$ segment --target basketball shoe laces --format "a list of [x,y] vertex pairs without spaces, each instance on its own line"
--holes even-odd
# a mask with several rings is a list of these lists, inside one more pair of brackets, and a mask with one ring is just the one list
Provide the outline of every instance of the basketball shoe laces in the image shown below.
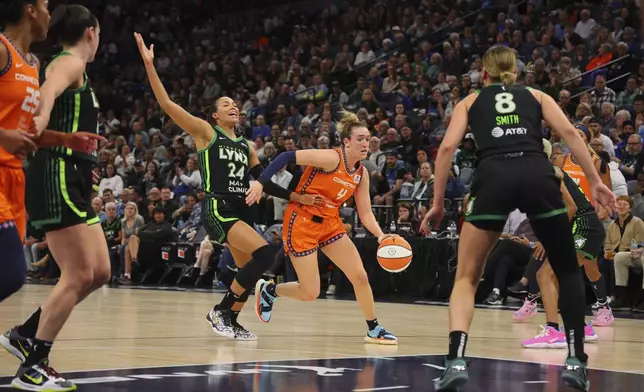
[[59,373],[51,367],[49,365],[49,360],[47,359],[42,362],[42,366],[39,366],[46,374],[50,379],[62,379],[62,377],[60,373]]

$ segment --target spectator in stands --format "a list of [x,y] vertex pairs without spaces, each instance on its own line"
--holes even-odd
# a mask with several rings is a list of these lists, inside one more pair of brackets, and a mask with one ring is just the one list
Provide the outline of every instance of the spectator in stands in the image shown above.
[[[176,222],[176,227],[181,230],[192,214],[194,206],[197,204],[198,200],[196,194],[189,194],[186,198],[186,202],[179,208],[172,212],[171,222]],[[164,213],[166,210],[164,207]]]
[[403,230],[402,234],[409,235],[417,235],[420,231],[420,222],[417,218],[413,207],[411,203],[404,201],[397,204],[397,226],[399,234],[401,234],[400,229],[402,226],[409,225],[411,230]]
[[[627,297],[626,287],[628,282],[628,272],[629,266],[643,266],[642,258],[644,249],[644,222],[639,218],[632,215],[632,207],[633,203],[630,197],[626,196],[619,196],[617,203],[617,219],[608,226],[606,241],[604,246],[605,252],[605,258],[608,260],[614,260],[615,270],[615,289],[616,299],[611,305],[613,309],[618,310],[631,309],[632,302]],[[633,311],[644,312],[644,284],[643,289],[634,304]]]
[[[145,271],[145,269],[158,267],[160,255],[160,248],[167,242],[171,241],[173,234],[172,226],[166,220],[163,208],[159,207],[155,207],[152,212],[154,220],[147,223],[134,234],[130,236],[124,250],[125,256],[125,271],[124,276],[118,281],[122,284],[131,284],[132,263],[138,263]],[[144,255],[147,257],[142,257],[139,261],[139,255]]]
[[631,134],[627,140],[626,154],[622,158],[620,169],[624,175],[625,179],[628,181],[635,180],[642,171],[644,164],[644,155],[641,135]]
[[465,168],[474,168],[475,157],[476,151],[476,143],[474,137],[472,133],[465,134],[465,136],[460,149],[456,154],[455,159],[455,163],[461,170]]
[[593,105],[597,105],[599,106],[605,102],[610,102],[608,103],[614,104],[616,100],[616,95],[615,91],[610,88],[606,86],[606,77],[600,74],[595,77],[595,90],[591,91],[592,101]]
[[172,184],[174,188],[175,197],[194,192],[201,184],[201,176],[199,171],[197,168],[197,164],[195,159],[191,158],[187,160],[185,171],[182,167],[177,167],[175,172],[176,174],[172,181]]
[[117,172],[121,177],[126,177],[128,171],[133,167],[136,160],[133,154],[131,153],[129,145],[125,144],[120,147],[119,155],[115,157],[114,165],[116,166]]
[[449,174],[448,181],[446,186],[445,195],[446,198],[451,200],[458,199],[462,199],[465,193],[465,186],[458,177],[455,170],[456,166],[452,166]]
[[386,151],[386,161],[385,166],[380,173],[376,173],[373,178],[377,183],[378,194],[374,196],[373,203],[375,205],[384,205],[393,206],[400,192],[405,176],[408,172],[403,162],[398,161],[397,152],[393,151]]
[[107,216],[103,210],[103,201],[100,197],[96,197],[92,199],[92,207],[96,216],[99,217],[100,223],[104,222],[107,218]]
[[105,189],[109,189],[112,190],[114,196],[118,198],[123,190],[124,186],[122,178],[117,173],[115,165],[112,163],[108,163],[105,167],[105,177],[100,180],[99,187],[99,194],[102,194]]
[[415,201],[427,201],[432,198],[433,194],[433,184],[434,178],[432,166],[429,162],[425,162],[420,165],[419,172],[419,176],[417,181],[413,185],[410,198]]
[[[588,123],[588,127],[591,134],[591,138],[595,138],[599,139],[603,146],[603,151],[606,151],[611,158],[615,158],[615,148],[613,143],[609,137],[602,133],[602,126],[599,121],[593,116]],[[591,142],[592,145],[592,139]]]
[[637,79],[634,75],[628,78],[628,79],[624,90],[618,94],[616,102],[616,107],[622,107],[628,105],[633,105],[634,100],[636,96],[643,92],[637,87]]
[[115,203],[112,202],[105,205],[105,213],[107,218],[101,223],[108,247],[111,265],[112,276],[116,276],[119,268],[119,257],[118,253],[121,242],[122,229],[121,222],[117,214],[117,208]]
[[158,171],[158,165],[153,161],[147,162],[146,170],[141,183],[142,187],[147,194],[152,188],[158,188],[164,186],[163,182],[160,177]]

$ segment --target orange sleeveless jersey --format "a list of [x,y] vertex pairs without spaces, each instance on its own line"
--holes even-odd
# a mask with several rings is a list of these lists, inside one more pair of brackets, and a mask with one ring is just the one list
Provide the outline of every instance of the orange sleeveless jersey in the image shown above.
[[306,168],[297,186],[295,191],[302,194],[317,194],[321,196],[325,199],[325,205],[322,207],[303,205],[300,209],[323,218],[339,217],[339,209],[353,194],[357,188],[361,180],[362,172],[362,164],[352,170],[348,170],[345,153],[343,149],[334,149],[340,155],[340,161],[336,169],[330,172],[325,172],[321,170],[310,166]]
[[[566,172],[581,189],[588,199],[592,202],[590,184],[586,175],[580,165],[573,162],[571,158],[571,154],[569,152],[564,158],[564,162],[562,170]],[[600,158],[595,154],[593,152],[592,156],[593,164]]]
[[[31,127],[33,118],[39,103],[39,78],[37,64],[29,64],[7,39],[4,35],[0,34],[0,43],[8,49],[9,61],[5,69],[0,69],[0,128],[8,130],[27,130]],[[17,168],[22,168],[22,161],[0,147],[0,166],[7,166]]]

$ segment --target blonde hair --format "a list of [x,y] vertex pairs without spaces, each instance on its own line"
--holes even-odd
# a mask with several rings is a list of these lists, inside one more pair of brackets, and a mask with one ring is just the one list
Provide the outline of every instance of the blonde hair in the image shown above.
[[341,119],[336,126],[339,132],[341,139],[344,140],[345,138],[350,139],[353,129],[359,127],[367,127],[367,124],[359,119],[355,113],[349,111],[343,110],[341,113]]
[[[137,216],[139,213],[137,204],[133,202],[128,202],[125,206],[124,210],[128,207],[133,207],[133,208],[135,212],[134,216],[131,218],[135,220]],[[124,214],[123,221],[125,221],[128,219],[127,214],[126,216],[124,211]]]
[[495,45],[486,51],[482,58],[483,66],[491,81],[496,82],[500,82],[504,85],[508,86],[513,84],[516,82],[517,58],[516,52],[511,48],[501,45]]

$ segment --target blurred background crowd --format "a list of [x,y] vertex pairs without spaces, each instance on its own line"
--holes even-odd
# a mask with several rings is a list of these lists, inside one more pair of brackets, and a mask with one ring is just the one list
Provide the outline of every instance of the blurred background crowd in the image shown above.
[[[83,3],[100,16],[102,45],[88,72],[101,105],[100,131],[110,142],[100,149],[94,209],[101,215],[109,245],[137,261],[135,251],[123,247],[142,225],[158,225],[155,241],[193,241],[200,228],[201,181],[193,141],[160,110],[149,86],[131,33],[140,32],[148,44],[155,44],[156,67],[172,99],[194,114],[204,116],[217,97],[232,96],[241,110],[239,133],[254,143],[262,164],[268,164],[283,151],[332,148],[340,144],[335,125],[341,108],[354,111],[367,122],[372,133],[369,157],[363,162],[371,177],[372,200],[382,225],[389,229],[408,222],[413,234],[433,197],[433,163],[457,102],[483,85],[481,55],[492,45],[501,44],[515,48],[520,58],[518,83],[551,94],[572,121],[588,132],[589,145],[609,163],[615,192],[628,198],[629,214],[644,219],[644,158],[642,153],[644,130],[644,69],[638,2],[634,0],[575,1],[411,0],[248,1],[237,4],[201,0],[179,1],[92,0]],[[450,211],[444,228],[458,221],[459,206],[475,173],[476,139],[467,133],[454,159],[446,194]],[[255,210],[259,230],[281,223],[285,202],[267,198]],[[32,262],[39,263],[47,255],[42,233],[31,232],[28,244]],[[293,190],[303,169],[291,165],[274,176],[274,181]],[[349,201],[342,214],[354,234],[360,231]],[[545,122],[542,135],[553,143],[553,149],[567,150]]]

